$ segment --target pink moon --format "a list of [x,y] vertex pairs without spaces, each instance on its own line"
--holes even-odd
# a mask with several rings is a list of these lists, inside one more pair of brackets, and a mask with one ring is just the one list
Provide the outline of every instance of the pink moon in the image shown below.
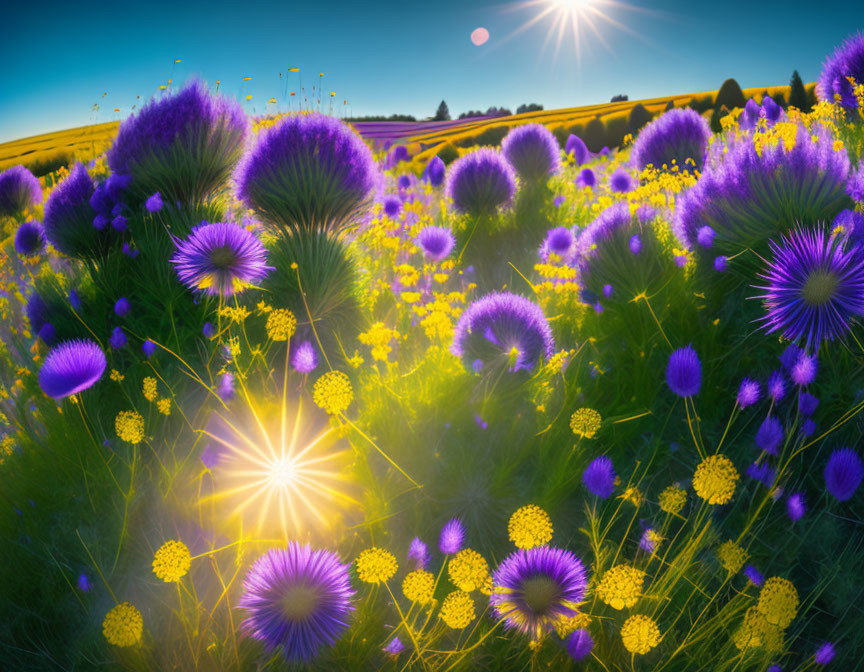
[[482,27],[479,27],[472,32],[470,37],[474,45],[479,46],[487,42],[489,38],[489,34],[488,30]]

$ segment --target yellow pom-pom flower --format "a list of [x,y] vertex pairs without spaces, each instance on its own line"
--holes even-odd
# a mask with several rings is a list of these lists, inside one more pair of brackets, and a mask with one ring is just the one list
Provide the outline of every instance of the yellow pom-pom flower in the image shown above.
[[143,394],[146,399],[151,402],[155,401],[158,397],[157,384],[156,378],[148,376],[143,379]]
[[340,414],[348,408],[353,399],[353,389],[350,380],[347,375],[339,371],[331,371],[324,374],[314,383],[313,398],[314,403],[331,415]]
[[143,619],[139,610],[129,602],[122,602],[113,607],[105,616],[102,626],[104,636],[109,643],[119,647],[126,647],[135,645],[140,641],[143,633]]
[[624,646],[631,654],[645,654],[658,645],[661,639],[660,632],[657,623],[650,617],[643,615],[633,615],[626,620],[621,629],[621,635]]
[[570,427],[575,435],[589,439],[594,437],[597,431],[600,429],[602,420],[601,416],[596,410],[589,408],[579,408],[571,415],[570,422]]
[[451,582],[461,590],[469,593],[480,587],[489,575],[488,563],[479,553],[467,547],[459,552],[448,562],[448,572]]
[[677,485],[670,485],[661,492],[659,498],[659,502],[661,510],[672,515],[678,515],[686,503],[687,495],[684,489]]
[[782,648],[783,642],[783,630],[777,626],[770,624],[762,613],[755,607],[750,607],[745,614],[743,623],[733,636],[733,642],[740,651],[750,647],[762,647],[769,651],[776,651]]
[[117,435],[120,439],[133,445],[141,442],[144,438],[144,419],[137,411],[122,411],[115,417],[115,430]]
[[374,547],[365,550],[360,553],[356,560],[357,572],[361,581],[372,584],[375,584],[388,581],[396,573],[398,566],[395,556],[391,553],[383,549]]
[[734,574],[740,571],[748,557],[747,552],[734,541],[730,540],[720,545],[717,551],[718,557],[722,565],[730,574]]
[[693,479],[693,486],[697,495],[712,505],[720,505],[728,503],[733,496],[739,476],[738,472],[730,459],[724,455],[718,454],[706,458],[700,463],[695,472]]
[[441,607],[439,615],[446,625],[454,629],[463,629],[469,625],[475,618],[475,603],[469,594],[461,590],[457,590],[450,593],[444,600]]
[[171,400],[167,398],[163,398],[157,402],[157,408],[160,413],[164,415],[169,416],[171,412]]
[[186,575],[191,565],[191,556],[188,547],[182,542],[175,540],[170,540],[161,546],[155,553],[152,565],[154,574],[165,582],[176,582]]
[[279,342],[284,342],[289,340],[295,334],[297,322],[294,315],[290,310],[284,309],[274,309],[269,314],[266,323],[266,331],[268,336],[272,341]]
[[508,526],[509,538],[519,549],[528,549],[546,544],[551,540],[553,533],[553,527],[548,513],[538,506],[532,504],[521,507],[511,516]]
[[765,618],[768,623],[785,629],[796,616],[799,604],[799,596],[796,588],[789,580],[779,577],[771,577],[765,583],[761,589],[757,606],[758,610]]
[[596,590],[597,595],[601,601],[617,610],[631,607],[635,605],[642,593],[645,576],[645,572],[626,564],[622,564],[611,568],[606,572]]
[[415,570],[406,575],[402,584],[402,590],[405,597],[411,601],[421,605],[426,604],[432,600],[434,588],[434,575],[428,571],[422,570]]

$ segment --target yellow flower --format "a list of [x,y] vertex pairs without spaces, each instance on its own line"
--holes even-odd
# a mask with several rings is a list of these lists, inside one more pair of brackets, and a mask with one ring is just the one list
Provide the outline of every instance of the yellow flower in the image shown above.
[[403,580],[402,587],[403,593],[406,598],[421,605],[424,605],[432,600],[435,580],[433,574],[424,570],[415,570],[406,575]]
[[494,585],[493,580],[491,574],[487,574],[483,581],[479,587],[479,591],[483,594],[487,596],[491,596],[494,589]]
[[751,647],[762,647],[769,651],[776,651],[782,648],[783,640],[783,630],[777,626],[769,623],[757,607],[750,607],[745,614],[743,623],[733,636],[733,641],[737,648],[741,650]]
[[109,375],[111,380],[115,382],[120,382],[124,380],[125,376],[115,369],[112,369]]
[[143,633],[143,619],[139,610],[129,602],[122,602],[111,609],[104,618],[102,626],[104,636],[110,644],[121,647],[133,646],[140,641]]
[[360,553],[356,560],[358,576],[361,581],[372,584],[375,584],[388,581],[396,573],[398,566],[395,556],[391,553],[385,550],[375,547],[365,550]]
[[448,572],[451,582],[461,590],[469,593],[480,587],[489,573],[488,563],[480,554],[470,548],[466,548],[458,552],[450,561],[448,565]]
[[602,419],[600,415],[596,410],[589,408],[580,408],[571,415],[570,424],[571,429],[575,435],[586,438],[593,438],[600,428]]
[[573,632],[580,629],[587,629],[590,624],[591,620],[590,616],[585,613],[579,612],[569,616],[562,616],[553,624],[556,632],[560,638],[564,639]]
[[225,306],[219,310],[219,315],[227,318],[232,322],[241,323],[247,319],[251,313],[249,310],[242,306],[238,306],[234,307],[230,306]]
[[154,574],[165,582],[176,582],[186,575],[191,565],[191,556],[188,547],[182,542],[175,540],[170,540],[161,546],[156,552],[152,563]]
[[611,568],[606,572],[596,590],[597,595],[601,601],[617,610],[631,607],[636,604],[642,592],[645,575],[645,572],[626,564],[622,564]]
[[645,654],[658,645],[661,639],[660,632],[656,622],[650,617],[643,615],[633,615],[626,620],[621,629],[622,642],[627,650],[634,654]]
[[637,507],[641,505],[643,498],[642,493],[635,487],[628,487],[625,491],[621,496],[622,500],[628,501]]
[[729,540],[721,545],[716,552],[722,565],[730,574],[734,574],[741,570],[748,556],[747,552],[743,548],[733,541]]
[[372,347],[371,352],[374,360],[379,361],[386,361],[389,353],[393,350],[389,344],[391,340],[399,338],[399,333],[386,327],[383,322],[375,322],[367,332],[358,335],[358,340],[363,344]]
[[158,396],[157,387],[157,381],[155,377],[144,377],[142,386],[144,398],[151,402],[155,401]]
[[785,629],[796,616],[799,604],[799,599],[797,590],[789,580],[778,577],[771,577],[765,583],[761,589],[757,606],[758,610],[765,618],[768,623]]
[[446,625],[454,629],[463,629],[468,626],[475,617],[475,603],[469,594],[461,590],[457,590],[450,593],[444,600],[441,607],[439,615]]
[[551,540],[553,533],[553,527],[548,513],[536,505],[531,504],[520,508],[511,516],[508,526],[509,538],[519,549],[528,549],[546,544]]
[[717,454],[704,459],[696,469],[693,479],[693,486],[697,495],[712,505],[729,503],[733,495],[739,475],[734,465],[729,458],[721,454]]
[[164,415],[169,416],[171,412],[171,400],[167,398],[163,398],[157,402],[157,407],[158,411]]
[[677,485],[670,485],[661,492],[659,498],[660,507],[664,512],[675,515],[679,514],[686,503],[687,495],[685,490]]
[[284,309],[274,309],[269,314],[266,323],[266,329],[268,337],[275,342],[284,342],[289,340],[295,334],[297,322],[294,315],[290,310]]
[[122,440],[134,445],[140,443],[144,437],[144,419],[137,411],[122,411],[115,417],[115,430],[118,437]]
[[344,412],[349,406],[353,399],[353,388],[347,375],[339,371],[331,371],[324,374],[315,382],[313,392],[313,399],[315,403],[329,414],[335,415]]

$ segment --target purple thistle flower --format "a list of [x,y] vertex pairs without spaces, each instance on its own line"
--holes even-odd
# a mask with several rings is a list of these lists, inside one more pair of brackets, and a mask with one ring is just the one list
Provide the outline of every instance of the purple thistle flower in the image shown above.
[[157,191],[147,198],[145,205],[146,210],[151,213],[155,213],[161,211],[163,207],[163,203],[161,193]]
[[590,158],[590,152],[582,139],[578,136],[570,134],[565,144],[564,150],[566,154],[573,156],[573,161],[575,166],[579,166],[585,163]]
[[604,456],[599,456],[593,460],[586,468],[582,476],[582,481],[585,487],[593,494],[603,499],[608,498],[614,491],[616,475],[611,458]]
[[114,349],[120,349],[126,346],[128,342],[126,335],[121,327],[115,327],[112,332],[109,342],[110,346]]
[[848,78],[852,77],[857,84],[864,83],[864,34],[856,33],[845,40],[824,62],[816,87],[816,91],[820,100],[833,103],[837,100],[844,108],[853,109],[857,107],[857,102],[852,85]]
[[238,167],[236,175],[238,197],[272,223],[287,230],[340,230],[355,220],[367,206],[370,193],[379,177],[371,152],[357,133],[340,120],[320,114],[288,116],[274,126],[260,133],[257,142]]
[[761,109],[759,104],[752,98],[747,100],[738,123],[743,130],[752,130],[756,125],[759,120]]
[[584,597],[587,583],[585,569],[581,560],[570,551],[548,546],[521,549],[507,556],[493,573],[493,593],[488,600],[498,619],[504,619],[505,627],[517,630],[534,639],[551,630],[561,618],[575,615],[579,604]]
[[247,117],[238,103],[223,97],[210,95],[204,83],[192,80],[176,93],[152,99],[135,115],[122,122],[113,145],[106,155],[113,174],[131,176],[131,186],[138,198],[145,199],[157,192],[170,203],[194,203],[203,200],[225,185],[242,152],[249,125]]
[[79,590],[83,592],[89,592],[92,588],[92,583],[89,578],[86,574],[82,572],[79,576],[77,580],[77,585]]
[[816,430],[816,423],[812,418],[808,417],[802,422],[800,429],[801,433],[804,437],[808,437],[812,435]]
[[415,569],[420,569],[425,570],[430,559],[427,546],[424,542],[417,537],[412,539],[407,556],[409,561],[413,561],[415,565]]
[[318,359],[316,350],[311,341],[305,340],[293,349],[291,355],[291,364],[295,371],[305,374],[311,373],[318,366]]
[[727,270],[728,261],[728,257],[723,255],[715,257],[713,262],[713,266],[715,271],[723,273]]
[[549,254],[554,254],[561,259],[567,260],[574,251],[576,241],[575,237],[570,229],[564,226],[559,226],[547,231],[546,237],[540,251],[540,257],[547,261]]
[[642,247],[642,242],[640,234],[633,234],[630,239],[628,244],[630,250],[633,255],[637,255],[641,253]]
[[121,215],[116,215],[113,219],[111,223],[114,230],[118,232],[125,232],[128,228],[128,221],[125,217]]
[[428,259],[435,261],[440,261],[449,256],[455,245],[455,238],[452,232],[448,228],[437,226],[426,226],[417,235],[416,242]]
[[114,311],[119,317],[123,317],[127,315],[131,310],[131,305],[129,301],[126,297],[122,297],[116,301],[114,307]]
[[768,394],[776,405],[784,398],[786,391],[786,381],[781,371],[777,370],[770,375],[767,384],[767,388]]
[[646,527],[643,532],[638,545],[639,549],[647,553],[654,553],[658,547],[656,531],[650,527]]
[[202,332],[205,338],[211,339],[216,335],[216,330],[212,323],[206,321],[202,329]]
[[815,380],[818,369],[818,361],[816,355],[809,356],[802,353],[792,367],[790,372],[790,376],[795,384],[802,387],[810,384]]
[[783,112],[781,107],[777,104],[771,96],[765,96],[763,99],[759,114],[760,118],[765,119],[769,125],[772,125],[778,121],[782,115]]
[[568,636],[566,643],[566,648],[569,656],[575,661],[580,661],[586,658],[591,652],[594,645],[594,641],[587,629],[581,628],[576,630]]
[[864,312],[864,251],[858,245],[845,249],[843,238],[828,237],[823,229],[813,231],[797,230],[783,238],[781,244],[768,241],[775,256],[761,277],[767,284],[757,287],[765,292],[757,297],[764,300],[766,314],[761,320],[768,333],[779,331],[789,340],[802,341],[808,346],[817,346],[824,340],[833,340],[847,334],[853,319]]
[[799,399],[798,410],[800,415],[805,416],[812,416],[819,404],[819,399],[813,395],[802,390],[799,394]]
[[594,187],[596,184],[596,175],[594,171],[589,168],[584,168],[580,173],[577,179],[578,186],[584,187]]
[[396,145],[391,151],[389,155],[389,159],[388,163],[390,167],[394,167],[400,163],[410,160],[410,155],[406,146],[404,145]]
[[385,214],[390,218],[394,218],[398,216],[402,207],[401,199],[391,196],[385,199],[383,206]]
[[439,540],[439,549],[442,554],[456,554],[461,550],[464,542],[465,534],[465,529],[461,521],[457,518],[453,518],[444,525],[441,530]]
[[389,658],[393,659],[397,658],[404,649],[404,645],[398,636],[394,636],[387,645],[382,648],[382,650]]
[[142,347],[142,351],[146,358],[150,359],[155,353],[157,349],[157,345],[152,340],[148,338],[143,342]]
[[131,246],[128,241],[123,243],[122,249],[122,253],[127,256],[133,259],[139,255],[139,250]]
[[843,209],[835,218],[832,224],[832,232],[836,229],[842,229],[841,233],[859,244],[864,236],[864,213],[849,209]]
[[736,400],[740,408],[743,409],[758,402],[761,396],[761,390],[758,382],[750,378],[745,377],[740,384]]
[[400,190],[404,190],[408,189],[411,185],[411,177],[407,175],[398,176],[397,185]]
[[93,220],[93,227],[102,232],[108,226],[111,221],[109,217],[101,214],[97,214]]
[[432,158],[424,169],[423,177],[432,187],[437,187],[443,184],[446,172],[446,166],[441,158],[436,155],[436,156]]
[[94,191],[93,181],[82,163],[77,163],[68,176],[53,189],[45,205],[43,226],[47,240],[61,253],[78,258],[91,258],[106,251],[113,240],[113,232],[107,229],[101,232],[93,227],[94,213],[89,201]]
[[782,424],[776,417],[769,415],[765,419],[757,431],[755,438],[756,445],[764,451],[772,455],[777,455],[777,450],[784,437],[784,430]]
[[628,172],[620,167],[610,175],[608,181],[610,191],[614,193],[625,193],[633,190],[636,186],[635,182]]
[[824,469],[825,484],[830,494],[840,501],[845,501],[851,498],[859,486],[864,475],[864,464],[856,452],[850,448],[840,448],[833,451]]
[[492,215],[500,207],[509,205],[512,201],[516,188],[514,171],[501,153],[489,148],[481,148],[457,159],[448,169],[446,192],[453,202],[455,209],[459,212],[475,216]]
[[542,124],[526,124],[512,129],[501,143],[501,151],[516,171],[520,178],[527,183],[535,183],[557,172],[560,166],[560,148],[554,135]]
[[713,228],[707,225],[700,228],[697,233],[697,243],[704,248],[711,248],[716,234]]
[[753,566],[748,564],[744,569],[744,573],[752,584],[757,587],[761,587],[764,583],[764,576]]
[[293,662],[308,662],[316,656],[321,645],[332,646],[348,627],[349,614],[353,611],[352,598],[354,593],[350,583],[348,565],[340,563],[339,557],[331,551],[317,550],[290,541],[286,549],[272,549],[259,558],[250,569],[243,583],[243,593],[237,605],[248,613],[241,626],[242,632],[264,643],[270,652],[280,647],[286,659]]
[[697,111],[687,108],[668,110],[655,120],[646,125],[639,133],[633,146],[631,159],[639,169],[644,169],[650,165],[657,169],[670,169],[675,166],[682,170],[694,169],[701,170],[703,166],[708,147],[708,141],[712,134],[708,123]]
[[746,470],[746,475],[750,478],[760,483],[766,487],[770,488],[773,484],[776,478],[776,471],[766,463],[757,463],[753,462]]
[[835,658],[836,652],[833,644],[829,642],[825,642],[819,646],[819,647],[814,655],[814,661],[818,664],[823,666],[828,664]]
[[786,371],[790,373],[792,369],[804,353],[802,349],[794,344],[790,344],[779,357],[781,364]]
[[39,373],[40,386],[46,395],[55,399],[67,397],[92,387],[102,376],[107,364],[104,353],[95,342],[87,340],[73,340],[64,342],[52,349],[45,359]]
[[0,173],[0,217],[13,217],[18,215],[24,210],[42,202],[42,190],[38,179],[24,166],[16,165]]
[[34,256],[44,249],[46,242],[44,229],[40,223],[36,221],[28,221],[22,223],[17,229],[14,241],[14,246],[17,253],[26,256]]
[[672,392],[681,397],[690,397],[695,395],[699,392],[701,385],[701,363],[694,349],[690,345],[677,349],[670,355],[666,371],[666,382]]
[[193,228],[187,240],[178,242],[176,252],[171,259],[181,283],[193,290],[202,290],[211,295],[230,296],[242,290],[245,285],[259,283],[271,269],[266,264],[266,250],[256,235],[235,223],[203,223]]
[[533,370],[543,358],[547,359],[554,354],[554,342],[551,330],[541,308],[526,298],[506,292],[493,292],[474,301],[464,312],[456,325],[451,352],[462,359],[467,369],[479,358],[487,371],[493,363],[506,364],[508,371]]
[[806,511],[806,503],[803,493],[793,493],[787,498],[786,505],[787,514],[792,522],[796,522],[802,518]]

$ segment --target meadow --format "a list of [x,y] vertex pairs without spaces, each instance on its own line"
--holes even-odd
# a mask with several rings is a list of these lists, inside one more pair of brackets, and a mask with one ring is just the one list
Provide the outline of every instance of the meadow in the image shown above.
[[[249,119],[236,101],[218,96],[199,80],[157,95],[123,122],[11,142],[0,148],[0,215],[5,233],[0,262],[0,670],[526,670],[776,672],[860,669],[864,655],[864,461],[861,456],[864,277],[864,36],[839,44],[799,109],[786,86],[742,91],[728,82],[716,92],[438,124],[351,123],[311,111]],[[34,160],[48,168],[38,179],[23,165]]]

